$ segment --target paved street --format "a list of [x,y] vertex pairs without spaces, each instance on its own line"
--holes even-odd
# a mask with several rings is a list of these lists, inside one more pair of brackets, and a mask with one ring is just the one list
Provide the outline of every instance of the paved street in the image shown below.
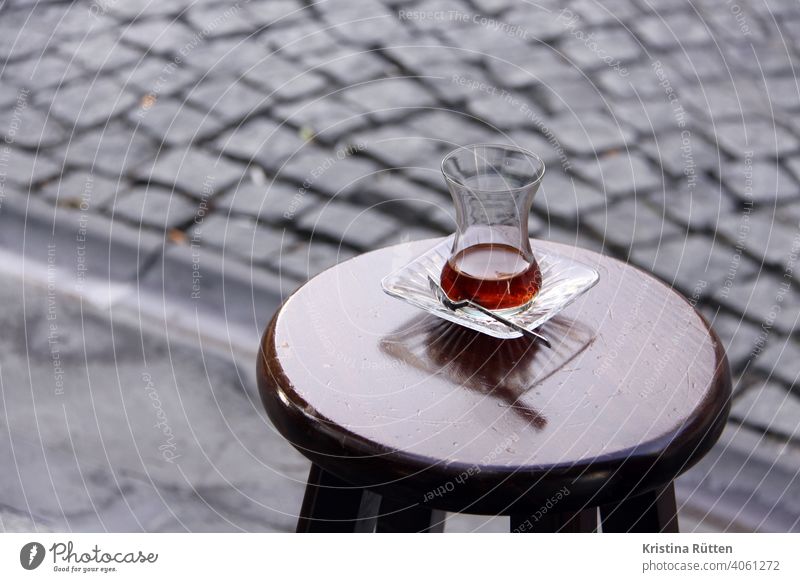
[[[34,467],[14,483],[11,497],[0,497],[0,528],[106,529],[287,529],[294,519],[280,512],[297,507],[306,464],[269,429],[252,388],[252,343],[280,300],[314,274],[353,255],[399,241],[446,235],[453,231],[452,205],[437,165],[456,144],[507,142],[538,152],[549,167],[531,215],[531,235],[594,249],[646,269],[694,300],[724,341],[736,380],[730,427],[715,454],[680,482],[686,522],[702,529],[800,530],[800,435],[798,254],[800,247],[800,89],[795,70],[800,55],[800,5],[797,0],[715,1],[586,0],[522,2],[510,0],[375,1],[201,0],[0,1],[0,249],[23,283],[6,283],[0,317],[5,324],[1,373],[4,415],[13,448],[0,456],[5,467],[23,450],[52,470],[49,481],[72,483],[56,505]],[[150,373],[187,452],[180,471],[159,457],[160,435],[149,429],[151,409],[133,404],[146,396]],[[53,399],[53,353],[45,315],[50,285],[73,298],[59,303],[59,344],[73,389],[59,402]],[[107,428],[126,422],[127,440],[120,437],[118,466],[103,445]],[[122,297],[131,319],[117,334],[113,314]],[[188,331],[175,358],[167,323]],[[78,298],[99,295],[97,313],[87,317]],[[187,385],[202,393],[184,410],[181,395]],[[147,313],[157,325],[144,331],[137,312]],[[83,423],[72,420],[88,405],[96,407]],[[219,436],[206,443],[195,427]],[[200,319],[217,323],[193,330]],[[37,420],[38,435],[24,428]]]

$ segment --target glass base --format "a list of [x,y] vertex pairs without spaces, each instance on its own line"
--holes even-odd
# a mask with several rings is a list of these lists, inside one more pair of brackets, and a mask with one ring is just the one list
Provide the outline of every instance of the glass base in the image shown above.
[[[521,313],[529,309],[533,302],[535,301],[536,297],[518,306],[500,309],[489,310],[494,313],[503,317],[510,317]],[[459,309],[469,315],[478,318],[482,318],[491,319],[491,318],[477,309],[470,307],[464,307]]]

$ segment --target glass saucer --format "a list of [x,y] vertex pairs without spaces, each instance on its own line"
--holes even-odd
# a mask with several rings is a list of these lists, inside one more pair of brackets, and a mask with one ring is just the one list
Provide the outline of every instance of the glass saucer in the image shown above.
[[[453,311],[447,308],[438,300],[429,287],[428,275],[438,282],[442,268],[449,257],[452,244],[452,235],[410,263],[384,277],[381,283],[384,291],[438,317],[494,337],[504,339],[519,338],[522,334],[487,316],[471,310],[460,309]],[[549,320],[597,283],[599,275],[596,270],[584,264],[559,254],[540,249],[535,251],[535,256],[542,273],[542,285],[539,293],[532,303],[519,312],[503,315],[508,319],[532,331]]]

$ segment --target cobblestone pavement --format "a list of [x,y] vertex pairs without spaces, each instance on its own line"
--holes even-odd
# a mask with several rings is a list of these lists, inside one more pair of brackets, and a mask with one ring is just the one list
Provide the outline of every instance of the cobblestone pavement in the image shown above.
[[[798,498],[800,314],[796,266],[800,239],[800,88],[794,69],[800,54],[800,5],[797,0],[719,1],[588,0],[521,2],[511,0],[355,1],[244,0],[44,2],[0,0],[0,246],[43,263],[56,260],[70,269],[61,281],[112,280],[192,304],[203,282],[201,303],[258,328],[281,297],[324,268],[361,252],[403,240],[440,236],[453,231],[452,207],[437,166],[442,156],[456,145],[483,141],[513,143],[540,153],[549,167],[531,218],[531,235],[600,250],[652,272],[695,301],[724,341],[736,379],[729,440],[735,450],[763,452],[764,475],[780,469],[786,488],[772,507],[762,478],[709,483],[715,472],[693,482],[693,491],[708,485],[748,504],[755,497],[764,511],[789,515],[780,527],[797,529],[800,511],[787,492]],[[748,528],[776,527],[752,518]],[[214,284],[224,274],[227,288]]]

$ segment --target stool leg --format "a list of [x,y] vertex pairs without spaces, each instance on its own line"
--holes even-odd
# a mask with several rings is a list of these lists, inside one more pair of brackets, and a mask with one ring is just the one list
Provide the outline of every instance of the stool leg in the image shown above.
[[412,533],[416,532],[439,533],[444,532],[445,512],[429,508],[421,505],[399,502],[384,496],[381,501],[376,531],[380,533]]
[[602,528],[603,532],[619,533],[624,532],[647,533],[675,533],[679,532],[674,486],[671,482],[662,489],[627,498],[620,502],[603,506],[600,508]]
[[330,532],[370,532],[374,531],[376,517],[381,497],[370,491],[352,486],[333,475],[312,464],[297,526],[297,533]]
[[597,531],[597,508],[593,507],[573,512],[549,512],[537,517],[524,514],[510,514],[511,523],[510,528],[512,533],[592,533]]

